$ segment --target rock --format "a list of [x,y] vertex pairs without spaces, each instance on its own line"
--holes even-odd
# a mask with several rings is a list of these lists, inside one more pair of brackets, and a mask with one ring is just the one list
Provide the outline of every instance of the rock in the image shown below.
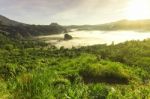
[[64,40],[71,40],[72,38],[72,36],[68,34],[65,34],[64,36]]

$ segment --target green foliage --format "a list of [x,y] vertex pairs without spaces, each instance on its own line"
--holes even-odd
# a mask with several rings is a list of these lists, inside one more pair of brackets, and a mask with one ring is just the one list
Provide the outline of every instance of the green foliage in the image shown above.
[[4,99],[11,98],[11,93],[10,95],[8,88],[7,90],[7,85],[5,81],[3,81],[0,77],[0,99]]
[[12,38],[21,39],[27,38],[28,36],[28,38],[33,36],[46,35],[56,34],[63,33],[68,30],[64,29],[66,28],[62,26],[57,24],[45,25],[26,25],[28,24],[24,25],[14,25],[16,26],[9,25],[5,25],[1,24],[0,27],[0,31],[3,31],[9,34],[7,35]]
[[[48,46],[43,42],[27,40],[15,40],[4,34],[0,34],[0,41],[0,98],[5,99],[9,98],[20,99],[150,99],[150,78],[149,74],[150,66],[149,60],[150,56],[150,40],[138,41],[132,41],[123,43],[116,45],[112,45],[108,46],[104,45],[99,45],[77,48],[67,49],[63,48],[59,49],[53,46]],[[53,24],[54,26],[57,24]]]
[[54,97],[52,93],[53,92],[52,90],[54,89],[50,88],[53,86],[50,85],[51,75],[52,77],[51,73],[50,73],[44,72],[46,73],[37,73],[39,74],[34,73],[30,74],[32,73],[25,73],[18,77],[17,78],[16,87],[14,91],[15,91],[14,96],[15,98],[20,99],[45,99]]
[[100,84],[96,84],[92,86],[90,86],[89,90],[91,91],[89,93],[90,97],[88,98],[93,99],[106,99],[108,94],[109,94],[109,88],[107,86]]
[[130,78],[129,71],[130,70],[128,70],[124,68],[123,68],[122,64],[113,62],[105,61],[100,61],[99,63],[90,65],[86,67],[81,72],[81,74],[87,83],[90,82],[101,82],[116,83],[123,83],[127,84],[128,83]]
[[80,50],[82,49],[82,52],[86,53],[84,52],[95,54],[98,58],[108,60],[108,59],[112,61],[119,62],[126,64],[130,66],[134,66],[142,68],[148,71],[150,71],[150,64],[149,60],[150,56],[150,39],[146,39],[148,40],[140,41],[128,41],[124,43],[120,43],[120,44],[114,46],[114,45],[107,46],[105,45],[97,45],[89,47],[82,47]]

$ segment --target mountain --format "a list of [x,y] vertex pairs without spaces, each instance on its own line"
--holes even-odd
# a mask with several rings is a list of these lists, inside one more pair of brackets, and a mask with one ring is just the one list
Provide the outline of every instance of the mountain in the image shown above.
[[34,36],[45,35],[57,34],[61,33],[65,33],[69,30],[71,29],[86,30],[101,30],[105,31],[120,30],[127,30],[144,31],[150,31],[150,20],[133,20],[135,21],[127,20],[122,20],[114,22],[106,23],[107,24],[91,25],[78,25],[66,26],[62,26],[56,23],[52,23],[49,25],[32,25],[19,22],[15,21],[1,15],[0,16],[0,33],[2,33],[8,36],[15,38],[26,38]]
[[98,26],[102,28],[101,29],[116,30],[134,30],[145,31],[149,31],[150,29],[150,20],[148,19],[144,19],[146,20],[122,20],[115,22],[105,24],[101,25]]
[[4,16],[0,15],[0,24],[11,26],[26,25],[24,23],[18,22],[10,19]]
[[0,16],[0,33],[6,34],[10,36],[10,37],[17,38],[23,38],[35,36],[44,35],[49,35],[54,34],[63,33],[67,31],[66,28],[56,23],[52,23],[49,25],[32,25],[18,22],[10,19],[1,15]]
[[71,29],[86,30],[101,30],[108,31],[112,30],[110,31],[115,30],[129,30],[144,31],[150,31],[150,20],[148,19],[144,19],[146,20],[120,20],[115,22],[105,23],[107,24],[93,25],[76,25],[68,26],[67,28]]

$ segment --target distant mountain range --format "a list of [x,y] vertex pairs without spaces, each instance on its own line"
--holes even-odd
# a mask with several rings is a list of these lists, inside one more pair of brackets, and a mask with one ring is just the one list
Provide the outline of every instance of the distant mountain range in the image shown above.
[[86,30],[102,30],[106,31],[119,30],[130,30],[141,31],[145,31],[143,32],[148,31],[150,31],[150,20],[148,19],[144,19],[146,20],[122,20],[114,22],[106,23],[107,24],[92,25],[75,25],[69,26],[67,27],[71,29]]
[[42,35],[48,35],[61,33],[65,33],[69,30],[71,29],[84,30],[101,30],[105,31],[120,30],[128,30],[143,31],[145,32],[150,31],[150,20],[133,20],[135,21],[127,20],[122,20],[114,22],[106,23],[107,24],[91,25],[78,25],[62,26],[56,23],[52,23],[49,25],[32,25],[19,22],[12,20],[4,16],[0,15],[0,33],[6,34],[12,37],[22,38],[27,37]]

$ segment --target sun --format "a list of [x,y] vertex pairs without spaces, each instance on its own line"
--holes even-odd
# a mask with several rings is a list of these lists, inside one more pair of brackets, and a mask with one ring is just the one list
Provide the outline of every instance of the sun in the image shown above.
[[150,2],[147,2],[150,0],[131,0],[128,4],[126,11],[126,14],[125,15],[127,19],[131,20],[146,19],[150,18],[150,12],[149,14],[150,8],[148,4],[150,3]]

